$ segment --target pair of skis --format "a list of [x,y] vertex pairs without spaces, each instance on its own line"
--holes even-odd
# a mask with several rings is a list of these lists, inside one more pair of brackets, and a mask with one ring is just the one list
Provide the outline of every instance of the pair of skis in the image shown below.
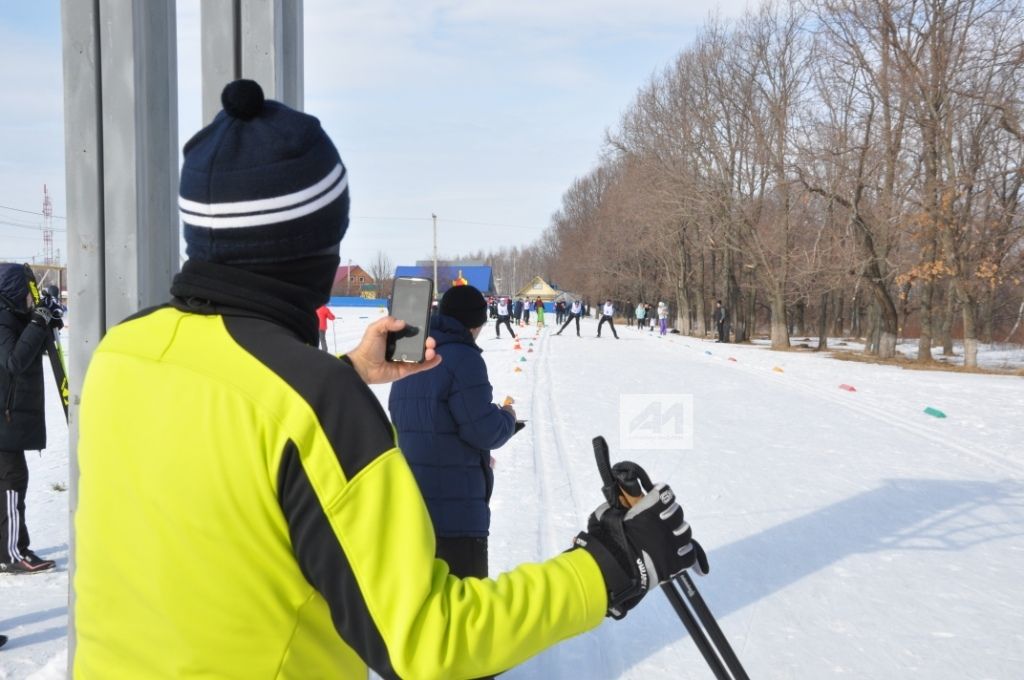
[[[50,333],[44,343],[44,347],[49,358],[52,370],[64,411],[66,420],[69,418],[69,412],[70,394],[66,366],[60,342],[58,329],[49,329]],[[31,296],[35,305],[40,305],[42,296],[34,273],[29,264],[24,264],[25,272]]]
[[[684,571],[670,582],[663,583],[661,587],[667,598],[714,674],[717,680],[750,680],[748,676],[709,608],[688,573]],[[608,445],[603,437],[599,436],[592,440],[596,462],[602,479],[604,496],[611,507],[626,509],[639,501],[641,497],[654,486],[642,467],[632,463],[610,464]]]

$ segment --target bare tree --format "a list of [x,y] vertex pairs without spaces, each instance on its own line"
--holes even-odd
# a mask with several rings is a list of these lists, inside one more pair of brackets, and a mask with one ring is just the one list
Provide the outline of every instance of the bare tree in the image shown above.
[[378,298],[385,298],[391,294],[391,286],[393,281],[395,269],[389,256],[383,250],[378,250],[371,264],[369,273],[374,278]]

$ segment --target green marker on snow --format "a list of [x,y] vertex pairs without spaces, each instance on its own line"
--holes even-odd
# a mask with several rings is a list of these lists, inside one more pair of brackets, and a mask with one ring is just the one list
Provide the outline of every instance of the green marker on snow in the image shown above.
[[929,406],[924,409],[924,413],[932,416],[938,418],[947,418],[946,414],[942,411],[935,408]]

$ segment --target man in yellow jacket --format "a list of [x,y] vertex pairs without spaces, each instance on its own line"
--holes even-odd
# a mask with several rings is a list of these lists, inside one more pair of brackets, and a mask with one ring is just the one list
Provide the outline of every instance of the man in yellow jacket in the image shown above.
[[[384,362],[385,334],[403,325],[391,317],[372,324],[358,348],[340,359],[317,350],[317,307],[327,301],[348,220],[349,195],[346,169],[317,119],[266,99],[253,81],[234,81],[221,95],[225,110],[185,145],[179,202],[189,259],[173,282],[169,304],[141,312],[110,330],[93,355],[82,393],[78,450],[81,472],[76,523],[76,678],[364,678],[369,667],[384,678],[468,678],[503,671],[560,640],[595,627],[607,613],[620,617],[657,583],[705,561],[667,487],[659,487],[625,516],[603,509],[576,539],[576,547],[541,564],[525,565],[494,579],[455,578],[437,558],[429,515],[385,414],[366,383],[387,382],[440,363],[430,345],[425,364],[412,367]],[[133,547],[132,560],[118,559],[127,543]]]

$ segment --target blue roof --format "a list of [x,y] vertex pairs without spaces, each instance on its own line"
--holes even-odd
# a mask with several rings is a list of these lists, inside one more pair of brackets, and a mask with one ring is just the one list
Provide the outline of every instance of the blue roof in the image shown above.
[[[438,265],[437,269],[438,281],[435,286],[439,296],[449,289],[460,275],[484,294],[493,294],[495,287],[490,266],[469,265],[465,266],[455,265]],[[419,277],[434,279],[433,266],[398,266],[394,276]]]

